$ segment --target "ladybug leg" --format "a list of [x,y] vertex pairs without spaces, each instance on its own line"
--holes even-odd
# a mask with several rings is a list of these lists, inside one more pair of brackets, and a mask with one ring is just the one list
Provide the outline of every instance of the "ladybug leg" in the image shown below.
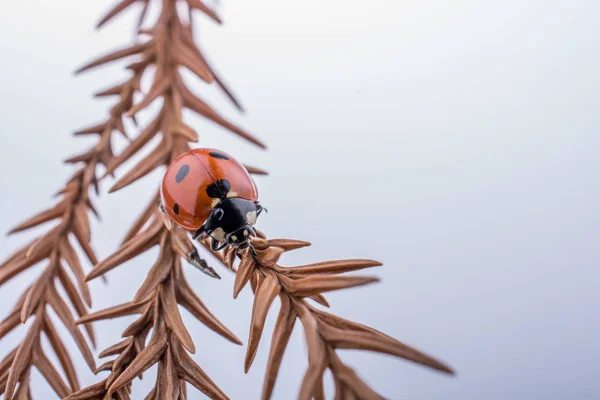
[[[253,257],[257,257],[257,255],[256,251],[252,245],[249,245],[248,247]],[[242,249],[237,249],[236,253],[237,257],[241,260],[243,255]]]
[[192,238],[194,240],[198,239],[202,234],[206,232],[205,230],[205,226],[203,225],[202,227],[197,230],[193,233]]
[[253,246],[252,245],[251,243],[249,246],[250,251],[254,257],[257,257],[257,253]]
[[228,244],[229,243],[225,242],[222,244],[220,244],[220,242],[213,238],[211,238],[211,250],[215,252],[218,251],[219,251],[226,247]]
[[217,279],[221,279],[221,278],[212,267],[210,267],[207,263],[199,254],[196,248],[192,248],[194,249],[188,254],[188,262],[197,268],[202,272],[212,277]]

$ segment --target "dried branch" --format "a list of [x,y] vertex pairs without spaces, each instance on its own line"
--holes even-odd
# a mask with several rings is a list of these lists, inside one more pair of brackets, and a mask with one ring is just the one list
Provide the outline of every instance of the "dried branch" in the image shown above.
[[[279,297],[281,306],[273,334],[261,399],[266,400],[271,398],[283,356],[296,321],[298,318],[304,329],[308,350],[308,368],[303,380],[298,397],[300,400],[323,399],[323,377],[327,368],[331,371],[335,383],[336,399],[384,399],[356,375],[352,369],[344,364],[336,354],[336,349],[356,349],[373,351],[393,355],[450,374],[454,373],[450,367],[374,329],[344,319],[316,308],[305,299],[309,298],[327,307],[323,292],[359,286],[379,281],[374,277],[338,276],[343,273],[382,265],[374,260],[338,260],[294,267],[284,267],[278,264],[279,257],[285,252],[311,245],[306,242],[283,239],[267,240],[263,237],[252,240],[256,255],[247,249],[239,257],[233,294],[235,299],[249,281],[255,297],[244,367],[247,373],[256,354],[268,312],[275,298]],[[228,267],[235,268],[233,260]]]
[[[182,258],[209,275],[218,276],[199,256],[185,230],[164,225],[162,214],[157,211],[157,194],[132,226],[119,250],[95,266],[85,279],[90,280],[100,276],[156,246],[160,249],[158,258],[131,302],[81,317],[77,323],[84,324],[99,320],[135,314],[140,315],[123,333],[124,340],[101,353],[101,357],[116,356],[113,360],[101,365],[97,371],[108,370],[111,374],[104,380],[70,395],[67,399],[94,399],[99,398],[130,399],[131,381],[154,365],[159,365],[156,383],[147,399],[179,399],[185,397],[185,381],[214,400],[228,398],[192,359],[188,353],[195,353],[195,345],[181,318],[179,306],[183,307],[208,327],[233,343],[241,344],[240,340],[212,315],[189,285],[183,273],[181,262]],[[176,10],[176,0],[163,0],[160,15],[152,28],[142,32],[150,38],[145,41],[105,55],[78,69],[82,71],[130,56],[137,57],[137,61],[129,67],[141,72],[151,65],[155,67],[153,83],[140,100],[128,108],[127,117],[133,117],[158,99],[162,100],[160,111],[130,144],[107,164],[106,174],[112,174],[126,161],[136,154],[154,137],[160,136],[160,144],[128,172],[119,178],[110,190],[115,191],[128,186],[157,168],[169,165],[177,156],[189,149],[188,142],[198,142],[198,134],[182,120],[183,109],[187,108],[259,146],[265,147],[258,139],[226,120],[187,88],[180,74],[180,68],[185,68],[207,83],[216,82],[234,103],[239,106],[229,91],[215,75],[194,41],[190,25],[183,24]],[[189,8],[200,10],[216,21],[220,21],[212,11],[199,0],[188,0]],[[135,2],[126,0],[120,3],[101,21],[100,26]],[[121,86],[99,92],[99,97],[120,93]],[[248,167],[252,173],[265,174],[261,169]]]
[[[192,244],[185,232],[180,229],[170,231],[164,226],[160,214],[156,212],[152,215],[149,228],[137,234],[123,245],[113,258],[109,258],[98,264],[95,270],[109,270],[119,264],[118,254],[128,252],[133,247],[133,253],[139,254],[149,248],[147,243],[160,247],[160,255],[132,302],[88,315],[80,319],[78,324],[135,314],[141,315],[123,332],[124,340],[101,353],[101,357],[117,355],[115,359],[105,364],[97,370],[111,370],[109,377],[97,385],[90,386],[72,395],[67,399],[93,399],[108,395],[115,399],[129,399],[131,381],[155,364],[159,365],[156,385],[148,398],[165,399],[179,399],[184,389],[183,382],[188,382],[211,398],[226,399],[226,395],[212,382],[208,376],[189,356],[188,352],[195,353],[195,347],[190,335],[182,321],[178,305],[182,306],[207,326],[233,343],[241,344],[240,340],[212,315],[190,287],[183,273],[181,262],[182,257],[187,258]],[[146,345],[146,339],[151,330],[151,337]]]
[[[79,135],[100,134],[100,144],[89,152],[70,158],[68,162],[83,162],[85,166],[75,182],[69,182],[61,192],[64,198],[57,206],[30,219],[15,229],[20,230],[59,218],[63,221],[45,235],[11,257],[0,269],[0,284],[36,262],[48,259],[48,267],[19,301],[16,308],[0,326],[2,336],[30,315],[36,316],[22,344],[0,364],[0,374],[6,385],[7,398],[29,396],[28,377],[33,364],[50,383],[58,395],[70,399],[131,399],[131,382],[154,364],[158,366],[157,380],[147,399],[186,399],[186,381],[212,399],[228,398],[188,354],[195,352],[195,345],[181,318],[179,305],[223,337],[237,344],[242,342],[211,314],[188,284],[181,263],[182,258],[210,275],[217,275],[203,261],[185,231],[170,224],[156,209],[156,195],[126,235],[120,249],[98,264],[89,243],[90,233],[87,210],[96,211],[86,195],[89,184],[97,185],[96,164],[106,165],[106,174],[112,174],[126,161],[136,154],[154,137],[160,137],[159,145],[116,181],[110,192],[126,187],[160,167],[166,166],[198,140],[198,134],[182,120],[182,112],[185,107],[260,147],[265,147],[258,139],[225,119],[188,89],[180,73],[180,68],[186,68],[202,81],[217,84],[241,111],[241,106],[216,74],[194,42],[191,25],[181,22],[176,7],[177,0],[163,0],[160,15],[152,28],[139,31],[147,39],[103,56],[81,67],[79,73],[111,62],[135,58],[127,67],[134,75],[128,82],[100,91],[97,96],[120,96],[119,107],[112,110],[109,121],[81,131]],[[342,260],[289,268],[277,264],[281,253],[309,245],[305,242],[282,239],[269,241],[262,237],[252,240],[257,254],[246,251],[239,253],[231,246],[215,254],[224,265],[235,271],[234,298],[249,281],[255,295],[245,366],[249,369],[256,354],[268,312],[275,298],[280,297],[281,307],[272,341],[262,398],[270,398],[290,335],[297,319],[303,324],[308,348],[309,367],[301,385],[299,399],[323,398],[323,376],[326,368],[332,372],[336,387],[336,399],[382,399],[336,355],[336,349],[363,349],[395,355],[450,374],[448,367],[378,331],[329,314],[308,303],[307,298],[328,307],[324,292],[363,285],[378,280],[371,277],[339,276],[341,273],[380,265],[372,260]],[[93,359],[76,324],[86,326],[95,321],[135,314],[140,316],[123,331],[123,340],[103,351],[99,357],[116,356],[95,371],[110,371],[108,378],[78,391],[74,368],[45,310],[46,303],[53,308],[70,331],[92,369]],[[95,266],[85,280],[97,278],[158,245],[159,256],[131,302],[86,315],[84,300],[89,300],[82,270],[71,243],[63,240],[71,232]],[[133,117],[160,98],[162,104],[159,112],[119,156],[113,157],[109,142],[109,134],[115,130],[125,134],[122,117]],[[57,353],[67,381],[67,385],[42,351],[39,338],[43,330]],[[150,2],[146,0],[122,0],[99,22],[101,26],[137,2],[142,3],[141,22]],[[133,93],[140,90],[140,80],[150,65],[155,69],[153,84],[134,105]],[[55,277],[61,282],[79,316],[76,322],[54,286]],[[218,23],[219,17],[200,0],[184,0],[190,10],[199,10]],[[63,263],[72,269],[78,285],[70,282]],[[209,252],[207,238],[200,238],[200,244]],[[251,173],[264,174],[259,168],[247,167]]]
[[[91,369],[95,368],[94,358],[85,338],[75,323],[75,318],[87,316],[87,307],[91,307],[91,299],[82,265],[75,249],[76,244],[83,250],[91,264],[97,264],[97,259],[90,242],[91,238],[89,211],[98,216],[89,193],[92,187],[98,195],[98,168],[111,164],[113,157],[110,140],[114,131],[126,135],[121,116],[132,106],[134,92],[139,88],[140,71],[134,71],[133,76],[118,87],[119,101],[111,108],[107,121],[74,133],[78,135],[98,135],[98,142],[87,151],[70,158],[65,162],[81,164],[59,193],[60,199],[56,205],[31,217],[12,229],[10,234],[37,227],[48,222],[55,222],[55,226],[17,251],[0,265],[0,286],[27,269],[41,262],[47,263],[44,270],[20,297],[12,311],[0,324],[0,339],[33,316],[35,320],[16,349],[5,358],[0,367],[1,384],[0,391],[8,399],[29,396],[29,377],[32,366],[36,367],[61,398],[80,388],[74,366],[64,344],[47,312],[48,308],[53,309],[73,337],[86,362]],[[64,382],[59,372],[49,362],[41,343],[42,333],[46,336],[61,365],[68,382]],[[95,345],[94,333],[90,324],[84,324],[84,328],[92,344]],[[60,285],[69,299],[62,298],[57,289]],[[76,315],[72,314],[67,301],[74,308]]]

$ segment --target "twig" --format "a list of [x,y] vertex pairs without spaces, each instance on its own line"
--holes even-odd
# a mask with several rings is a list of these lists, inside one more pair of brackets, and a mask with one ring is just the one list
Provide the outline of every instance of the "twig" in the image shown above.
[[[193,245],[186,232],[175,226],[171,231],[164,225],[162,216],[157,210],[158,193],[151,201],[126,235],[124,242],[118,251],[95,266],[86,279],[94,279],[155,246],[159,247],[159,257],[132,302],[95,313],[80,319],[81,323],[139,313],[139,318],[123,332],[124,340],[101,353],[101,357],[115,355],[115,359],[102,365],[99,369],[112,371],[107,379],[74,393],[68,399],[89,399],[101,397],[120,399],[130,399],[131,381],[153,365],[158,364],[158,374],[155,387],[147,399],[177,399],[185,397],[185,381],[215,400],[226,399],[226,395],[217,387],[188,354],[195,352],[195,345],[181,319],[178,305],[182,306],[207,326],[234,343],[241,344],[240,340],[222,325],[206,308],[187,283],[180,264],[182,257],[192,264],[200,267],[199,260],[194,258]],[[161,13],[153,27],[142,32],[151,38],[146,41],[109,54],[80,68],[82,71],[126,57],[137,56],[139,60],[132,65],[136,68],[154,65],[156,69],[152,85],[140,101],[130,107],[127,115],[132,117],[158,99],[162,99],[162,106],[157,115],[125,149],[107,167],[107,174],[112,173],[157,135],[162,138],[159,145],[113,185],[111,192],[124,188],[157,168],[168,165],[178,156],[189,149],[189,142],[198,142],[198,134],[182,120],[182,110],[186,108],[210,120],[256,145],[265,147],[259,140],[222,117],[187,88],[179,72],[180,67],[185,67],[206,83],[215,82],[223,88],[228,97],[234,100],[230,92],[215,75],[195,43],[190,26],[183,23],[176,12],[176,0],[163,0]],[[188,0],[190,8],[200,10],[218,22],[221,21],[199,0]],[[106,16],[102,24],[135,2],[125,0]],[[261,169],[252,168],[250,172],[265,173]],[[113,88],[108,91],[114,94],[119,89]]]
[[[133,76],[119,86],[119,101],[110,111],[108,119],[102,123],[74,133],[77,135],[99,135],[97,144],[83,153],[70,158],[65,162],[82,164],[57,194],[61,198],[55,206],[35,215],[11,230],[10,233],[20,232],[53,221],[58,222],[54,227],[17,251],[0,265],[0,286],[21,272],[43,261],[47,263],[45,269],[20,297],[12,311],[0,324],[0,339],[33,316],[35,320],[16,349],[7,356],[0,365],[0,393],[5,393],[5,399],[29,397],[29,376],[32,365],[36,367],[60,397],[64,397],[73,391],[80,390],[77,375],[70,357],[47,311],[48,307],[54,310],[73,337],[87,364],[93,370],[95,366],[93,355],[85,339],[74,320],[87,314],[87,307],[91,307],[91,298],[85,278],[85,274],[74,245],[78,244],[93,266],[98,261],[90,243],[91,233],[88,213],[98,214],[89,196],[91,187],[98,193],[98,166],[111,164],[113,157],[110,141],[113,132],[125,133],[121,117],[132,104],[134,92],[138,89],[140,73],[134,70]],[[54,366],[49,363],[41,344],[41,334],[44,333],[58,357],[69,385],[63,379]],[[59,282],[77,314],[73,317],[66,299],[62,298],[57,289]],[[93,346],[95,344],[94,333],[90,324],[83,325]],[[75,283],[69,275],[68,268],[73,273]]]
[[[256,255],[247,250],[242,253],[237,268],[233,294],[234,299],[249,281],[255,296],[248,342],[244,366],[246,373],[251,366],[257,351],[269,309],[275,298],[279,297],[281,306],[273,334],[263,387],[262,399],[267,400],[271,397],[284,352],[297,319],[302,323],[308,348],[308,368],[303,379],[298,397],[300,400],[323,399],[323,375],[328,368],[333,376],[336,392],[335,399],[384,399],[356,375],[354,371],[340,360],[335,349],[357,349],[385,353],[409,360],[445,373],[453,374],[452,368],[372,328],[346,320],[317,308],[305,299],[310,299],[324,306],[329,307],[323,293],[368,284],[378,281],[377,277],[338,276],[342,273],[380,266],[378,261],[357,259],[328,261],[294,267],[283,267],[277,263],[281,255],[285,252],[308,246],[308,242],[285,239],[266,240],[263,236],[252,241]],[[233,261],[228,265],[234,269]]]
[[[278,261],[283,252],[310,245],[306,242],[283,239],[267,240],[262,234],[252,241],[256,255],[247,250],[238,255],[232,246],[214,255],[229,268],[236,271],[234,298],[249,281],[255,295],[245,366],[247,372],[256,353],[269,308],[276,297],[280,298],[281,308],[274,332],[262,394],[263,400],[271,397],[283,355],[297,318],[302,322],[308,347],[309,367],[304,377],[298,397],[303,400],[324,398],[322,379],[326,368],[332,372],[336,389],[336,399],[382,399],[337,356],[336,349],[362,349],[394,355],[446,373],[452,373],[450,367],[376,330],[329,314],[309,303],[307,298],[328,307],[323,293],[378,281],[373,277],[338,276],[342,273],[381,265],[373,260],[338,260],[291,268],[279,266]],[[179,306],[186,308],[197,318],[219,334],[238,345],[242,343],[208,311],[186,281],[181,264],[182,258],[197,266],[192,250],[194,246],[186,232],[177,227],[168,228],[156,208],[157,194],[131,228],[119,250],[95,266],[86,279],[97,278],[155,246],[159,246],[159,256],[132,302],[80,317],[78,324],[135,314],[140,316],[122,333],[125,339],[102,352],[101,357],[112,355],[117,357],[97,369],[111,371],[106,379],[70,395],[67,399],[131,399],[131,382],[154,364],[158,365],[156,384],[146,399],[185,399],[187,381],[212,399],[228,398],[189,355],[195,351],[195,346],[180,317]],[[258,139],[223,118],[188,89],[180,76],[179,67],[186,68],[203,81],[220,85],[233,102],[241,108],[213,71],[194,42],[191,27],[180,20],[176,8],[176,0],[162,0],[162,9],[156,24],[142,33],[151,37],[145,41],[108,54],[83,67],[81,71],[128,57],[138,57],[128,68],[140,76],[150,64],[156,67],[153,84],[140,101],[128,107],[127,116],[132,117],[158,99],[162,100],[161,110],[121,154],[107,162],[107,175],[112,173],[156,136],[160,134],[160,144],[113,185],[111,192],[129,185],[157,168],[165,166],[189,148],[189,142],[198,142],[198,134],[181,119],[185,107],[260,147],[265,147]],[[186,0],[189,9],[198,9],[218,23],[219,19],[201,0]],[[100,22],[101,26],[137,1],[123,0]],[[35,345],[31,351],[38,367],[46,370],[45,376],[54,376],[44,359],[37,355]],[[121,86],[105,90],[100,95],[121,94]],[[69,392],[58,384],[55,389],[59,394]],[[263,173],[260,169],[248,167],[250,172]],[[22,376],[28,377],[29,369],[24,368]],[[32,325],[33,338],[39,330]],[[206,237],[199,242],[207,248]],[[38,293],[39,289],[32,287],[31,292]],[[19,360],[18,353],[12,359]]]

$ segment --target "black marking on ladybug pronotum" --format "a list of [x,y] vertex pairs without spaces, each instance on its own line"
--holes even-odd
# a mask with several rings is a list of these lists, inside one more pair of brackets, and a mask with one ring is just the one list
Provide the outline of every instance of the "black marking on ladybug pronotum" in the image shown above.
[[206,191],[207,195],[212,198],[219,198],[223,199],[227,197],[227,193],[231,190],[231,185],[229,181],[225,179],[220,179],[215,182],[207,186]]
[[209,152],[209,155],[215,158],[219,159],[228,160],[229,158],[229,157],[222,153],[216,152]]
[[179,215],[179,207],[177,203],[173,206],[173,212],[176,214],[174,215]]
[[187,164],[183,164],[185,165],[181,166],[176,175],[176,182],[179,183],[186,177],[190,170],[190,166]]

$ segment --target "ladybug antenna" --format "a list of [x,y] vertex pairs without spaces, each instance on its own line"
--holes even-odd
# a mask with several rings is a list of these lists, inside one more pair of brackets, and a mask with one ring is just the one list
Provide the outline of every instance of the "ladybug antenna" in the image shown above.
[[257,210],[257,216],[261,214],[264,210],[265,213],[268,213],[268,210],[264,207],[257,201],[255,204],[256,204]]

